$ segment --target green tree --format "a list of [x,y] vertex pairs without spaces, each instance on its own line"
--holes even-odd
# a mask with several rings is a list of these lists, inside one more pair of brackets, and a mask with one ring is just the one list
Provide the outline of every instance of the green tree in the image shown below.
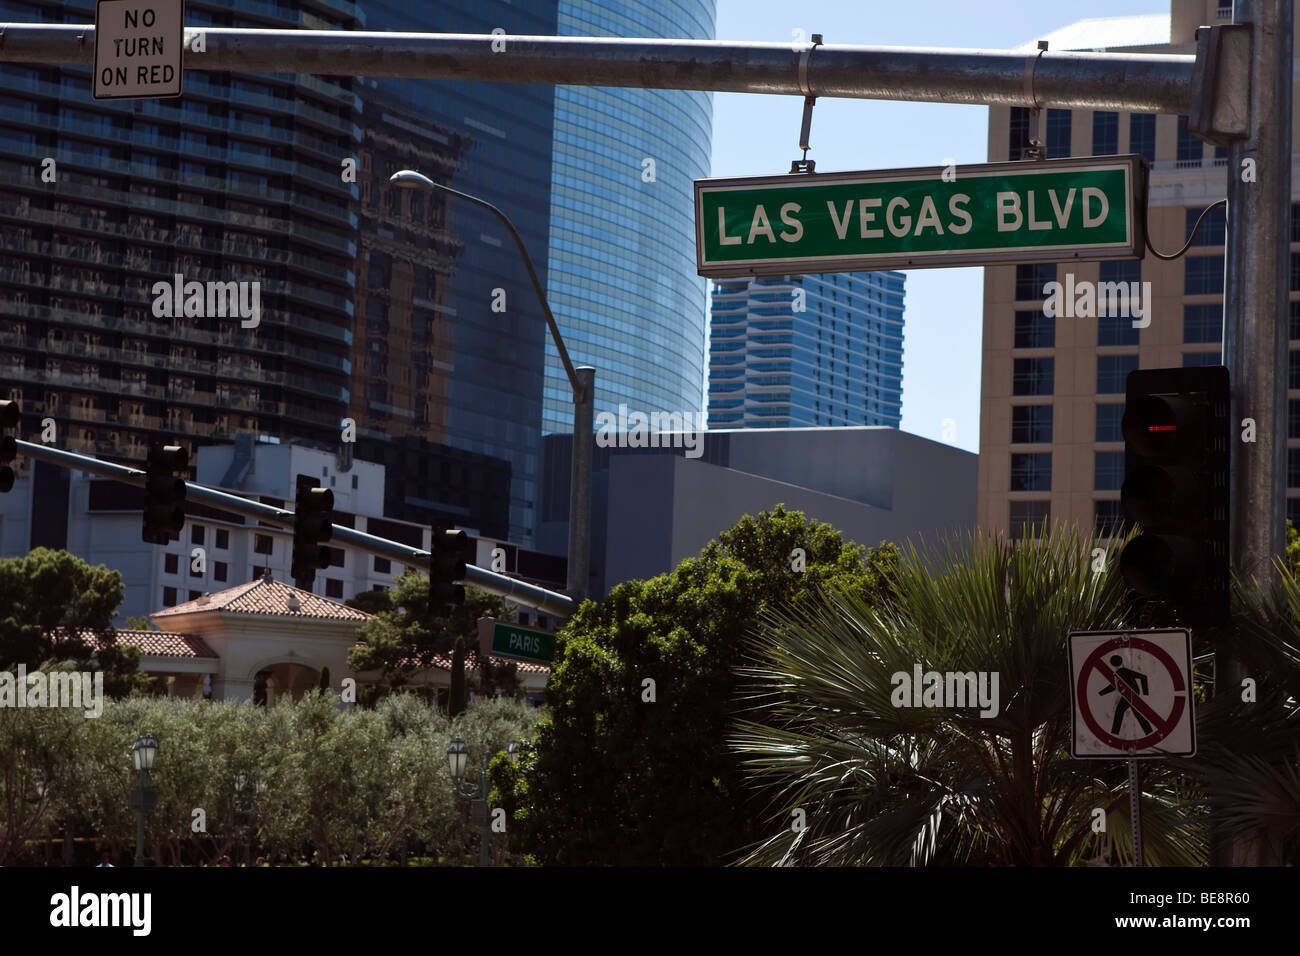
[[466,588],[466,601],[449,615],[436,618],[431,628],[428,618],[428,576],[409,568],[395,582],[391,590],[358,596],[348,603],[366,610],[373,616],[358,629],[358,645],[349,652],[349,667],[355,671],[380,670],[383,686],[390,691],[408,684],[414,676],[435,666],[435,658],[451,657],[451,691],[448,712],[453,717],[464,711],[467,696],[466,663],[471,654],[476,657],[477,621],[484,616],[511,621],[515,614],[514,607],[501,598],[473,588]]
[[874,603],[886,599],[886,571],[897,559],[896,549],[887,545],[866,555],[832,528],[778,505],[771,511],[743,519],[669,574],[617,586],[603,602],[585,602],[557,639],[557,657],[547,694],[552,717],[539,723],[535,744],[524,748],[518,763],[493,762],[493,781],[510,816],[511,846],[545,864],[715,864],[725,862],[754,837],[753,822],[757,812],[740,789],[736,762],[724,747],[733,712],[732,693],[746,635],[770,608],[787,603],[799,608],[824,587],[834,586]]
[[116,631],[111,622],[123,597],[122,575],[102,565],[93,567],[66,551],[36,548],[23,558],[0,559],[0,669],[12,671],[20,662],[33,670],[45,662],[72,662],[78,670],[99,669],[105,673],[105,693],[116,696],[147,687],[151,679],[137,673],[140,654],[137,648],[118,644]]
[[[909,549],[892,574],[893,597],[886,605],[869,605],[852,595],[830,595],[822,606],[772,614],[772,625],[753,637],[757,664],[745,669],[744,697],[755,706],[737,724],[730,743],[751,782],[769,798],[766,836],[746,858],[749,863],[776,865],[1053,865],[1099,858],[1118,865],[1130,856],[1124,764],[1074,761],[1069,754],[1070,716],[1065,636],[1071,631],[1123,628],[1130,612],[1115,561],[1106,572],[1093,572],[1091,553],[1105,542],[1083,540],[1076,530],[1057,529],[1042,537],[1014,541],[978,534],[923,553]],[[1143,823],[1148,863],[1193,865],[1205,861],[1205,814],[1185,772],[1167,760],[1144,764]],[[911,675],[918,664],[925,671],[974,671],[999,676],[996,714],[973,707],[897,707],[894,674]],[[1106,832],[1093,833],[1094,809],[1106,813]]]

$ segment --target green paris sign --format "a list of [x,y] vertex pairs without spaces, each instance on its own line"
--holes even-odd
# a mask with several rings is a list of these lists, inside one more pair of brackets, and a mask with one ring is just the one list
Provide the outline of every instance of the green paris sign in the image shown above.
[[699,180],[695,184],[698,273],[712,278],[1083,259],[1142,258],[1144,251],[1143,211],[1145,207],[1147,168],[1141,156],[1132,155],[869,172],[790,175],[758,178]]
[[491,653],[498,656],[518,659],[535,663],[549,664],[554,658],[555,634],[501,622],[493,622],[491,640]]

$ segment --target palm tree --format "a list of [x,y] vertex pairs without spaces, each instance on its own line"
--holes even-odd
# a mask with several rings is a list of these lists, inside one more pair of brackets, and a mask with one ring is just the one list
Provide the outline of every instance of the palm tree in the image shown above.
[[[908,548],[891,576],[891,597],[873,607],[850,595],[829,593],[820,605],[771,612],[752,642],[753,663],[742,670],[743,713],[729,742],[751,782],[770,798],[772,835],[752,849],[744,863],[774,865],[1057,865],[1096,862],[1123,864],[1130,859],[1127,774],[1123,762],[1075,761],[1069,755],[1070,717],[1066,636],[1071,630],[1119,629],[1129,613],[1114,559],[1094,572],[1094,548],[1106,549],[1106,541],[1084,539],[1076,529],[1059,528],[1017,541],[976,534],[923,551]],[[1146,862],[1190,866],[1205,862],[1205,807],[1188,785],[1188,770],[1165,761],[1145,762],[1142,805]],[[996,686],[997,707],[917,707],[895,706],[896,673],[911,676],[918,663],[923,671],[986,673],[990,692]]]

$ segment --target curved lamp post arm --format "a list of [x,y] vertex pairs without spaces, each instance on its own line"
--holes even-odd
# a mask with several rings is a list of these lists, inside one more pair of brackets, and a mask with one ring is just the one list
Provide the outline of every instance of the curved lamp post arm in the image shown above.
[[574,403],[581,403],[584,398],[584,388],[578,378],[563,341],[527,249],[520,235],[508,217],[497,207],[482,199],[436,182],[423,174],[412,170],[402,170],[390,176],[390,182],[402,188],[428,188],[451,195],[486,210],[494,215],[507,229],[513,238],[519,250],[538,300],[544,313],[553,340],[574,392]]

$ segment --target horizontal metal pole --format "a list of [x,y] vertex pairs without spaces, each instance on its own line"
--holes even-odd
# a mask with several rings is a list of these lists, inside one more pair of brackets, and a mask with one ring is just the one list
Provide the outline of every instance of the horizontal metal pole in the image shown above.
[[[570,597],[472,565],[467,565],[466,582],[484,591],[559,617],[569,617],[577,605]],[[20,440],[16,442],[19,453],[31,459],[87,472],[141,488],[145,486],[146,472],[78,454]],[[187,500],[194,501],[283,528],[293,529],[294,512],[186,481]],[[332,526],[332,540],[349,544],[363,551],[411,566],[428,569],[431,553],[336,524]]]
[[[716,41],[214,28],[188,28],[184,69],[353,76],[396,77],[587,86],[696,90],[989,105],[1074,108],[1182,114],[1189,112],[1194,56],[1120,53],[1021,52],[868,46],[800,43],[743,43]],[[89,65],[93,59],[93,25],[0,24],[0,62]],[[202,33],[204,52],[192,52],[192,35]]]

